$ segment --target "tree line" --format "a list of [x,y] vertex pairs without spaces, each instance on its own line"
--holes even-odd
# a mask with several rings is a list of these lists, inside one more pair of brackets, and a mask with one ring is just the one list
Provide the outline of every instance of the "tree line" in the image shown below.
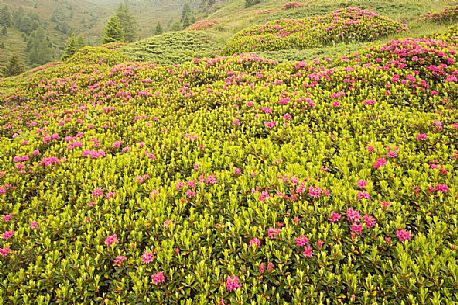
[[[66,22],[66,15],[71,14],[66,11],[60,6],[56,6],[50,20],[56,23],[55,29],[68,36],[63,51],[59,51],[58,47],[50,39],[46,29],[46,21],[40,19],[40,17],[35,13],[27,11],[21,7],[12,11],[8,5],[4,5],[0,10],[0,38],[7,37],[8,31],[13,28],[20,32],[26,44],[25,57],[14,54],[9,58],[3,73],[6,77],[19,74],[23,72],[27,66],[32,67],[42,65],[55,59],[61,53],[60,59],[67,60],[83,46],[87,44],[82,35],[74,33]],[[110,16],[105,25],[101,34],[100,43],[105,44],[115,42],[132,42],[138,39],[138,22],[126,3],[121,3],[114,14]],[[181,19],[173,24],[168,26],[168,30],[177,31],[184,29],[193,24],[197,20],[189,3],[185,3],[182,8]],[[199,7],[200,12],[209,12],[214,6],[217,0],[201,0]],[[163,25],[158,21],[154,28],[153,34],[158,35],[164,32]],[[0,39],[0,48],[6,48],[2,39]]]

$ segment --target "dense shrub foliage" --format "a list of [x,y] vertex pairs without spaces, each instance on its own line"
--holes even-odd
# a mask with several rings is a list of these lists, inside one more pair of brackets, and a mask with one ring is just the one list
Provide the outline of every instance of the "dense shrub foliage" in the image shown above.
[[103,64],[114,65],[126,61],[127,57],[120,53],[115,50],[111,49],[111,45],[109,43],[108,47],[84,47],[77,51],[72,57],[68,59],[68,64],[78,65],[82,64],[86,65],[91,64]]
[[430,13],[425,16],[424,17],[425,20],[432,21],[438,23],[457,23],[458,21],[458,5],[454,6],[445,8],[443,11],[435,13]]
[[265,24],[248,28],[243,30],[235,35],[226,45],[225,50],[228,54],[259,51],[272,51],[284,49],[297,49],[312,48],[329,45],[341,42],[372,41],[403,30],[404,26],[397,22],[388,18],[381,16],[374,12],[354,7],[348,7],[323,16],[316,16],[303,19],[281,19],[269,22]]
[[136,63],[109,65],[106,60],[89,60],[89,48],[74,56],[75,64],[62,64],[16,82],[16,91],[3,96],[0,111],[0,304],[91,304],[335,304],[453,304],[457,302],[458,179],[457,62],[456,45],[435,39],[398,40],[335,62],[279,63],[250,54],[212,59],[197,59],[175,67]]
[[137,61],[147,61],[162,64],[172,64],[183,63],[191,60],[195,57],[203,57],[212,55],[215,50],[219,49],[221,45],[219,41],[212,35],[202,31],[185,31],[179,32],[165,33],[161,35],[157,35],[147,39],[128,45],[120,50],[132,60]]

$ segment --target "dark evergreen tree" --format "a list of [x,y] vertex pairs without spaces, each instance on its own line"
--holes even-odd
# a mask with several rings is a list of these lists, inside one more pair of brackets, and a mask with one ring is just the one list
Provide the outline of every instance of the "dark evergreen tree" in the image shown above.
[[260,0],[245,0],[245,7],[249,7],[260,3],[262,1]]
[[2,26],[5,28],[11,27],[12,25],[12,16],[10,11],[7,5],[4,5],[0,10],[0,26]]
[[5,76],[13,76],[21,74],[23,72],[24,72],[25,67],[21,60],[20,60],[19,56],[15,54],[10,59],[6,67],[4,72]]
[[79,48],[81,47],[79,44],[77,36],[73,33],[71,33],[66,42],[66,44],[64,52],[61,57],[62,60],[66,60],[76,53]]
[[28,61],[31,66],[36,66],[45,64],[53,59],[53,50],[50,43],[45,31],[41,26],[38,29],[32,32],[28,38],[27,49]]
[[191,9],[188,3],[186,3],[183,7],[182,12],[181,23],[183,28],[185,28],[189,26],[195,22],[195,17],[194,17]]
[[156,27],[155,30],[154,34],[157,35],[159,35],[163,33],[163,31],[162,26],[160,22],[158,22]]
[[124,35],[124,41],[129,42],[131,42],[135,40],[137,36],[137,23],[134,17],[129,11],[127,4],[123,4],[121,3],[118,8],[116,15],[119,19]]
[[105,26],[103,33],[102,39],[102,43],[108,43],[115,42],[124,41],[124,34],[123,32],[121,23],[119,19],[115,14],[114,16],[110,17],[110,18]]

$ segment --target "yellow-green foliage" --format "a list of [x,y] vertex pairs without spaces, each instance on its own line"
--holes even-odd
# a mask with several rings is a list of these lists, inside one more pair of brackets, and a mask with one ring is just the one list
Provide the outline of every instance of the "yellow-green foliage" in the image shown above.
[[185,62],[197,57],[203,57],[212,55],[217,49],[221,47],[221,43],[216,39],[214,35],[201,31],[193,31],[189,32],[184,31],[180,32],[173,32],[155,36],[147,39],[130,44],[120,50],[133,61],[147,61],[162,64],[176,64]]
[[87,46],[82,48],[75,53],[68,61],[69,64],[77,65],[78,64],[87,64],[85,65],[94,64],[101,64],[114,65],[126,61],[127,57],[121,53],[115,50],[102,47],[91,47]]
[[437,23],[454,23],[458,22],[458,5],[456,5],[452,7],[448,7],[443,10],[439,12],[434,13],[430,13],[424,16],[423,19]]
[[104,63],[121,61],[118,54],[102,48],[85,49],[72,59],[79,64],[66,63],[15,80],[15,92],[3,93],[0,106],[0,304],[327,304],[457,304],[458,265],[458,191],[457,46],[433,39],[402,39],[334,61],[277,63],[252,54],[194,60],[181,65],[165,66],[144,63],[100,64],[100,56],[110,56]]
[[381,16],[374,12],[354,7],[350,7],[322,16],[316,16],[303,19],[282,19],[274,21],[258,26],[248,28],[236,34],[227,44],[225,48],[225,52],[230,54],[235,53],[261,51],[272,51],[284,49],[297,49],[314,48],[344,42],[373,41],[386,36],[390,34],[399,32],[405,29],[403,25],[391,19]]

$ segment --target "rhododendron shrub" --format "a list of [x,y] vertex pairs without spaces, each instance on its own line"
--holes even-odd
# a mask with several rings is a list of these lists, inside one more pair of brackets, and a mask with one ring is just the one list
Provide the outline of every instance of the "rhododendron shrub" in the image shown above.
[[456,303],[458,222],[456,218],[458,185],[457,56],[455,43],[433,39],[398,40],[334,61],[313,63],[301,62],[279,64],[253,54],[199,59],[177,66],[136,63],[116,63],[82,58],[79,64],[61,64],[15,80],[15,92],[2,92],[0,113],[0,304],[38,303],[201,304],[318,304],[325,301],[360,304],[441,303]]
[[303,19],[281,19],[269,22],[265,24],[251,27],[243,30],[238,33],[226,44],[225,52],[229,54],[245,52],[252,52],[271,51],[287,49],[303,49],[320,47],[342,42],[369,41],[373,41],[404,30],[405,26],[397,22],[386,17],[382,16],[375,12],[355,7],[348,7],[323,16],[316,16]]

